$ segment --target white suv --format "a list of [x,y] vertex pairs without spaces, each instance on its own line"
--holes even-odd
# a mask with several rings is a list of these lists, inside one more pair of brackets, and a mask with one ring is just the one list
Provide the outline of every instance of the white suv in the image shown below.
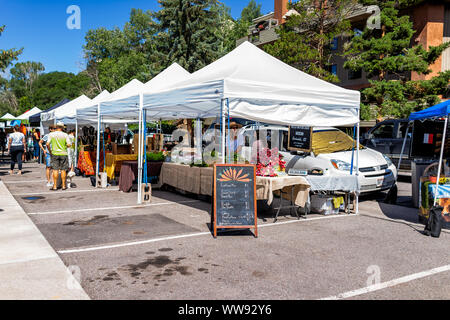
[[[259,133],[258,140],[266,140],[260,138],[266,136],[269,148],[278,147],[286,162],[286,172],[291,168],[313,171],[319,171],[326,175],[340,175],[345,176],[350,174],[352,155],[352,148],[357,145],[352,138],[343,132],[335,128],[329,127],[313,127],[312,141],[313,149],[311,153],[291,152],[287,151],[288,128],[283,126],[269,125],[248,125],[239,130],[238,135],[242,135],[243,146],[239,152],[244,159],[251,160],[251,149],[249,141],[249,137],[256,136],[257,129]],[[397,171],[395,166],[388,157],[379,152],[372,149],[361,146],[359,154],[359,180],[361,193],[365,193],[381,191],[389,189],[396,183],[397,177]],[[356,149],[353,154],[354,163],[353,170],[356,170]]]

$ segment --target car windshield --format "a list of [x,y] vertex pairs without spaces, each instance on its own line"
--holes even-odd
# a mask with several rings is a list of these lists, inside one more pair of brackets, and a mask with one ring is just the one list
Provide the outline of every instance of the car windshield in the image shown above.
[[[313,131],[312,142],[312,152],[316,155],[327,153],[331,153],[351,150],[356,147],[356,141],[349,136],[343,132],[337,129],[328,129],[324,130]],[[364,147],[360,146],[361,150]]]

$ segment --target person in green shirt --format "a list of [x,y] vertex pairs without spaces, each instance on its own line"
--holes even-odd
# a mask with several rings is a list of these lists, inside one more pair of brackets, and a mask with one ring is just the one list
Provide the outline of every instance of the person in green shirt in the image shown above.
[[51,190],[57,190],[57,182],[60,171],[61,174],[62,190],[67,190],[66,181],[66,172],[69,168],[67,148],[71,148],[71,141],[68,135],[63,131],[64,123],[58,122],[56,125],[56,130],[50,133],[48,137],[47,147],[48,147],[51,157],[51,167],[53,170],[53,179],[54,183]]

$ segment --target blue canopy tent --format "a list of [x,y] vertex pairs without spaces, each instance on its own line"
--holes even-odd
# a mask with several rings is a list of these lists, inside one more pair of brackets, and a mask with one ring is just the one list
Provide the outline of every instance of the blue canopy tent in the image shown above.
[[450,100],[448,100],[428,108],[420,111],[416,112],[410,114],[409,119],[411,121],[417,120],[421,120],[433,118],[439,118],[448,116],[449,113],[450,115]]
[[[436,205],[437,201],[439,185],[440,175],[442,167],[442,162],[445,143],[448,119],[450,112],[450,100],[447,100],[436,105],[423,110],[417,112],[411,113],[409,117],[409,121],[410,121],[441,118],[445,117],[444,127],[439,160],[437,178],[436,191],[434,197],[434,205]],[[398,166],[399,170],[400,166],[409,129],[408,125],[403,143],[399,161]]]

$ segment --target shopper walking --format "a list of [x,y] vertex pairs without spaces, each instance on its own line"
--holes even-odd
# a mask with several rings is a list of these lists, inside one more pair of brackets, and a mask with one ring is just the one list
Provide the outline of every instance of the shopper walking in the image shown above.
[[11,169],[10,174],[13,174],[14,172],[15,163],[18,163],[18,174],[21,175],[22,173],[22,162],[25,150],[26,150],[26,140],[24,134],[20,132],[20,128],[17,124],[13,128],[14,132],[9,135],[8,142],[8,150],[11,157]]
[[54,184],[51,190],[57,190],[57,182],[60,171],[61,174],[62,190],[67,190],[66,182],[66,178],[68,167],[69,169],[68,162],[67,148],[71,147],[71,142],[69,137],[63,130],[65,124],[59,121],[56,125],[56,130],[50,133],[48,139],[47,146],[49,149],[51,156],[51,167],[53,170],[53,180]]
[[[45,134],[39,142],[39,146],[42,151],[43,152],[45,161],[46,169],[47,187],[52,187],[53,185],[52,177],[51,172],[52,172],[51,165],[51,156],[49,151],[47,145],[49,134]],[[50,133],[54,131],[55,127],[52,125],[49,126],[49,131]]]
[[40,130],[35,128],[36,129],[33,129],[32,137],[33,139],[33,160],[39,161],[40,151],[39,145],[40,137]]

